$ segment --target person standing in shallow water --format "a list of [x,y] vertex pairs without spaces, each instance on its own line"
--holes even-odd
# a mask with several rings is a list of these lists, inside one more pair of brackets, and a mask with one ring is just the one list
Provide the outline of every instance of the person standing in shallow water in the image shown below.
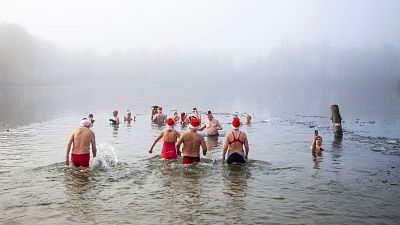
[[97,150],[96,145],[94,132],[90,129],[91,123],[89,119],[83,118],[81,122],[81,126],[79,128],[75,129],[70,138],[67,146],[66,153],[66,158],[65,163],[68,167],[69,163],[69,157],[70,151],[72,146],[71,160],[74,167],[87,168],[89,167],[90,155],[90,145],[92,146],[92,150],[93,158],[96,157]]
[[246,124],[250,124],[251,122],[252,117],[248,114],[247,113],[245,118],[246,120]]
[[197,133],[197,129],[199,128],[200,122],[196,119],[198,118],[192,118],[189,124],[189,131],[183,133],[176,144],[176,149],[179,155],[180,151],[180,146],[183,142],[182,155],[183,155],[182,159],[182,163],[185,164],[190,164],[198,162],[200,162],[200,147],[201,145],[203,151],[203,155],[205,156],[207,151],[207,147],[203,136]]
[[120,123],[120,121],[118,116],[118,112],[119,111],[115,110],[113,112],[113,117],[110,119],[111,125],[119,125]]
[[163,130],[159,135],[153,142],[150,148],[149,153],[152,153],[154,147],[158,141],[162,138],[164,138],[164,142],[161,153],[161,158],[166,159],[173,159],[177,158],[177,152],[175,146],[176,140],[180,137],[180,133],[174,129],[175,122],[172,118],[168,118],[167,123],[167,129]]
[[130,123],[132,120],[135,121],[135,115],[132,119],[132,115],[130,110],[127,110],[127,113],[124,117],[124,122],[126,122]]
[[94,118],[93,114],[89,114],[88,117],[89,121],[90,119],[91,125],[93,125],[95,121]]
[[201,131],[207,128],[207,135],[210,136],[217,136],[219,135],[218,130],[222,130],[223,128],[222,126],[217,119],[214,118],[212,112],[210,111],[206,112],[207,118],[202,124],[198,130]]
[[228,157],[227,162],[228,164],[239,163],[245,163],[248,158],[249,147],[246,133],[239,131],[239,127],[241,126],[241,123],[239,118],[233,118],[232,125],[232,131],[227,133],[225,138],[222,156],[222,160],[225,160],[225,157],[228,150]]
[[153,122],[156,123],[161,124],[166,123],[167,119],[167,117],[164,113],[163,115],[162,108],[163,107],[158,107],[157,110],[157,114],[154,115],[152,119]]
[[200,124],[201,122],[201,113],[196,109],[198,108],[194,107],[192,109],[192,114],[191,118],[195,117],[199,122]]
[[323,151],[324,149],[322,147],[322,137],[318,135],[318,131],[316,129],[314,132],[313,141],[310,147],[311,150],[313,151],[320,152],[318,151]]
[[156,115],[158,111],[158,106],[152,106],[152,110],[150,119],[151,119],[152,122],[153,120],[154,115]]
[[185,112],[182,112],[180,117],[179,122],[181,125],[182,126],[186,126],[189,122],[189,120]]

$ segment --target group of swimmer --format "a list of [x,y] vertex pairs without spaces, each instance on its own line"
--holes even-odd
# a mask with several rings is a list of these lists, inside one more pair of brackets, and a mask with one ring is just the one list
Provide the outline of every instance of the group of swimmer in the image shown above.
[[[166,123],[166,129],[161,132],[153,142],[148,153],[152,153],[154,146],[162,137],[164,141],[161,153],[161,158],[166,159],[175,159],[178,155],[182,155],[182,164],[189,164],[197,162],[200,162],[200,146],[203,154],[205,156],[207,152],[207,147],[203,136],[197,132],[207,129],[207,136],[218,136],[223,127],[218,120],[214,118],[213,114],[210,110],[205,113],[207,117],[204,122],[201,122],[201,115],[195,106],[192,109],[192,116],[187,116],[186,112],[182,112],[180,118],[176,110],[173,111],[173,116],[169,118],[162,112],[162,107],[157,106],[153,106],[151,118],[154,123]],[[249,147],[248,141],[246,133],[239,130],[241,124],[240,119],[235,115],[231,124],[232,130],[226,134],[223,148],[222,159],[225,161],[226,154],[228,153],[227,164],[237,163],[244,163],[248,159]],[[188,124],[189,130],[181,134],[173,128],[178,122],[182,127]],[[247,122],[249,123],[251,119],[251,115],[247,115]],[[180,148],[183,143],[182,152]]]
[[[112,114],[112,118],[110,120],[111,124],[114,125],[119,125],[120,123],[120,121],[118,115],[118,110],[114,110]],[[126,122],[130,123],[131,121],[135,121],[136,119],[136,118],[134,115],[132,118],[132,114],[130,110],[128,110],[130,109],[126,110],[126,115],[124,117],[124,122]]]
[[[214,118],[213,114],[210,110],[206,112],[207,118],[201,123],[201,113],[194,106],[190,117],[183,111],[179,117],[175,109],[171,118],[162,113],[162,107],[157,106],[153,106],[151,116],[152,122],[166,125],[166,129],[161,132],[152,143],[148,153],[153,153],[153,150],[158,141],[163,138],[164,143],[161,152],[161,158],[167,160],[176,159],[178,155],[182,157],[182,164],[190,164],[200,162],[200,146],[205,157],[207,150],[207,146],[204,137],[197,132],[207,129],[207,136],[210,137],[219,135],[218,131],[224,129],[219,121]],[[80,127],[74,130],[70,137],[67,145],[65,165],[69,165],[69,157],[72,146],[71,160],[73,167],[88,168],[90,159],[90,146],[91,146],[93,158],[96,157],[97,150],[96,147],[95,134],[90,128],[95,122],[92,114],[89,114],[88,118],[82,118]],[[244,163],[248,160],[249,146],[247,134],[239,130],[242,124],[236,113],[232,118],[231,127],[231,131],[226,133],[222,153],[222,160],[230,164]],[[322,138],[315,130],[311,147],[312,153],[319,153],[323,150],[322,145]],[[115,110],[110,120],[112,125],[119,125],[120,123],[117,110]],[[188,125],[189,129],[181,134],[174,128],[177,123],[183,126]],[[128,122],[135,121],[135,116],[132,117],[131,111],[127,109],[127,113],[124,117],[124,121]],[[250,123],[251,117],[248,113],[245,119],[246,123]],[[181,151],[181,144],[183,144],[182,151]]]

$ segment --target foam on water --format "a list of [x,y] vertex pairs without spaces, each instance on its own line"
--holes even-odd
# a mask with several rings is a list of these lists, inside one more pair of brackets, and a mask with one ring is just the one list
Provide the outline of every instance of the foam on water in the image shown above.
[[110,170],[111,168],[116,166],[118,162],[118,153],[116,149],[111,145],[106,143],[101,143],[101,144],[97,146],[97,153],[96,157],[92,159],[91,166],[92,167],[100,167],[103,169]]

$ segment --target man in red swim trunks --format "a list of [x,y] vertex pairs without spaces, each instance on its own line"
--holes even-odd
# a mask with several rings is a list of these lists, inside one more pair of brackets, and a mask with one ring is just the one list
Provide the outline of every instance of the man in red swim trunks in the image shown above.
[[176,144],[176,148],[179,155],[180,150],[180,146],[183,142],[182,155],[182,163],[185,164],[189,164],[197,162],[200,162],[200,147],[201,145],[203,151],[203,155],[205,156],[207,151],[207,147],[203,136],[197,133],[197,129],[199,128],[200,122],[196,119],[198,118],[193,118],[190,122],[189,127],[189,131],[182,134],[180,138]]
[[66,159],[65,163],[68,167],[69,163],[69,154],[71,149],[71,145],[73,145],[71,157],[72,165],[76,167],[85,168],[89,168],[90,154],[90,144],[92,147],[92,151],[93,157],[96,157],[96,151],[97,153],[94,131],[90,130],[91,122],[88,118],[83,118],[81,122],[81,126],[79,128],[75,129],[70,138],[67,146],[66,155]]

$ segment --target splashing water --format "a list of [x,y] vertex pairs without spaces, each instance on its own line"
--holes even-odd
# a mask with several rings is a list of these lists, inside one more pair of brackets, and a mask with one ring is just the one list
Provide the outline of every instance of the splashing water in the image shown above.
[[114,147],[109,144],[105,143],[101,143],[97,148],[97,156],[94,158],[92,163],[93,167],[100,167],[107,170],[111,169],[111,167],[115,167],[117,165],[118,161],[118,154]]

